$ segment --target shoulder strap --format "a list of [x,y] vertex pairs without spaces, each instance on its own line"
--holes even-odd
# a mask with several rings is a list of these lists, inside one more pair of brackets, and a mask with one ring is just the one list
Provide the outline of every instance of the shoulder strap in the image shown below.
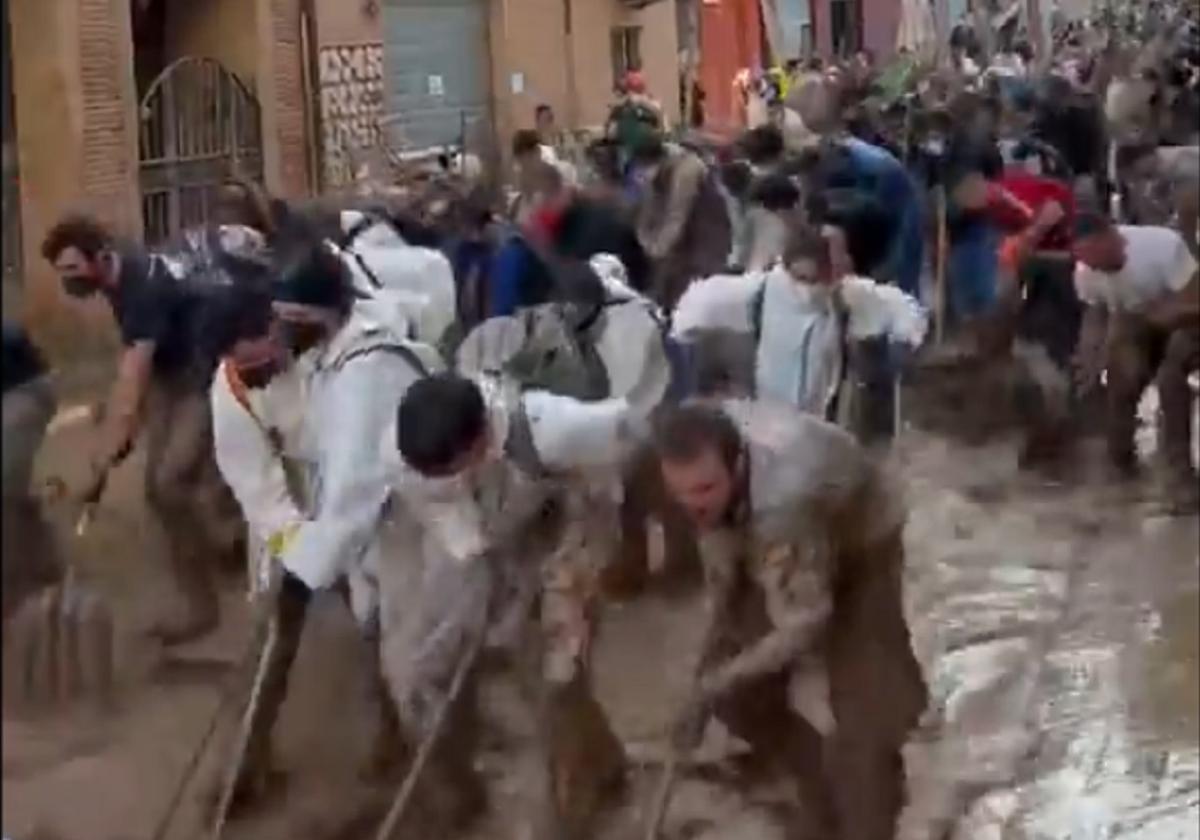
[[548,473],[540,457],[533,439],[531,425],[518,391],[516,399],[510,399],[509,429],[504,445],[504,452],[521,471],[533,477],[542,477]]
[[[234,398],[247,413],[266,437],[274,455],[284,463],[285,476],[288,476],[289,490],[295,478],[290,476],[284,453],[284,445],[278,430],[266,425],[255,411],[248,398],[248,389],[244,382],[233,365],[226,362],[223,366],[227,383]],[[302,497],[295,494],[295,498]]]
[[387,343],[370,346],[353,351],[339,361],[338,368],[353,360],[377,351],[387,352],[402,358],[422,377],[431,375],[428,367],[416,352],[406,345],[393,343]]
[[765,277],[751,299],[750,306],[750,319],[752,332],[756,347],[761,339],[762,334],[763,316],[763,312],[767,282]]
[[823,419],[836,424],[841,402],[844,398],[844,388],[851,364],[849,327],[850,311],[839,289],[834,294],[833,299],[839,332],[839,360],[840,366],[839,379],[834,396],[827,409],[827,416]]

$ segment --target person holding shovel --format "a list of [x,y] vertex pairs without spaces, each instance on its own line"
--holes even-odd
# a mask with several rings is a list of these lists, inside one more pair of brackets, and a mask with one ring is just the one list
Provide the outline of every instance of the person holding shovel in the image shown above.
[[677,719],[677,748],[696,744],[708,714],[715,715],[767,763],[776,765],[795,778],[807,818],[817,823],[815,836],[839,840],[892,840],[904,797],[905,780],[900,750],[927,702],[926,689],[911,647],[902,602],[904,508],[898,490],[847,433],[789,405],[731,399],[719,403],[691,402],[667,410],[656,420],[652,442],[666,486],[699,530],[710,612],[718,617],[692,697]]
[[[248,292],[229,314],[232,339],[211,389],[218,461],[258,539],[268,544],[271,564],[280,567],[270,588],[273,639],[261,656],[259,691],[249,704],[242,753],[234,757],[221,809],[237,813],[269,793],[274,767],[271,740],[314,593],[347,583],[350,607],[377,665],[378,597],[375,578],[380,549],[379,534],[388,495],[389,464],[382,458],[386,442],[394,439],[395,406],[408,387],[442,362],[432,345],[408,338],[408,324],[381,290],[372,298],[356,287],[345,257],[303,224],[288,224],[272,254],[269,282],[258,301]],[[376,746],[363,775],[379,777],[402,762],[405,745],[377,671],[371,670],[372,698],[378,716]]]
[[[405,729],[436,740],[417,800],[435,807],[441,837],[471,821],[483,808],[483,786],[472,764],[478,748],[478,726],[474,700],[478,651],[484,645],[512,653],[536,714],[541,755],[540,804],[534,817],[537,840],[579,840],[588,836],[599,809],[624,783],[624,753],[591,689],[589,655],[600,574],[617,527],[616,486],[622,452],[644,403],[639,397],[585,402],[535,389],[524,390],[502,376],[441,374],[413,384],[398,408],[397,442],[405,466],[396,478],[390,522],[396,546],[421,546],[419,559],[400,551],[385,554],[380,571],[384,668]],[[464,666],[466,676],[454,690],[455,676]]]
[[138,440],[146,447],[145,488],[147,507],[163,528],[171,571],[185,606],[159,622],[153,632],[164,644],[173,645],[195,640],[217,627],[219,601],[210,570],[213,560],[239,549],[235,518],[224,515],[228,497],[215,468],[207,387],[215,362],[202,352],[200,319],[205,308],[201,286],[189,286],[176,273],[177,264],[132,243],[120,241],[92,217],[71,214],[54,226],[43,241],[42,254],[61,276],[64,291],[75,300],[102,295],[111,307],[123,344],[89,478],[79,496],[88,507],[99,501],[111,471],[125,460]]

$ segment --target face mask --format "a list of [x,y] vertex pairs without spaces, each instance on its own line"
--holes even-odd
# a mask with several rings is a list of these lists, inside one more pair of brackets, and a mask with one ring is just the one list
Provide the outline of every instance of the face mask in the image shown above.
[[63,278],[62,282],[64,290],[67,294],[75,298],[81,299],[89,297],[98,291],[98,286],[88,278],[82,276],[74,275]]
[[267,387],[280,371],[279,365],[274,362],[266,362],[249,367],[238,369],[238,376],[248,389],[259,390]]
[[315,323],[287,321],[281,324],[282,336],[285,344],[297,358],[303,355],[323,341],[326,335],[326,331],[323,325]]
[[939,157],[945,152],[945,143],[942,137],[938,135],[932,135],[927,138],[923,144],[923,148],[925,153],[933,157]]

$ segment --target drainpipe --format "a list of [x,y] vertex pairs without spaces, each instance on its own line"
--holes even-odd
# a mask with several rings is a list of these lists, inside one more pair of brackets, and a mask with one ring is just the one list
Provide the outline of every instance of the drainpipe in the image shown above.
[[323,188],[321,163],[323,155],[315,69],[319,66],[314,0],[300,0],[300,51],[304,122],[307,136],[306,151],[307,176],[310,192],[318,196]]

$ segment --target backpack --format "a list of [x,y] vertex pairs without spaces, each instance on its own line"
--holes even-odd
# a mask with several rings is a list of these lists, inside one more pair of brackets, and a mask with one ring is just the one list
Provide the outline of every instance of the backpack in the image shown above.
[[265,241],[258,232],[244,226],[207,226],[186,230],[173,247],[149,254],[147,276],[152,285],[162,283],[172,288],[172,306],[186,335],[185,340],[190,351],[189,374],[208,382],[229,339],[227,326],[246,303],[240,290],[256,286],[266,298],[270,280],[270,270]]
[[662,127],[661,119],[657,111],[646,103],[634,100],[626,100],[614,106],[610,112],[609,121],[615,128],[615,139],[619,147],[627,151],[636,147],[643,139],[660,132]]

